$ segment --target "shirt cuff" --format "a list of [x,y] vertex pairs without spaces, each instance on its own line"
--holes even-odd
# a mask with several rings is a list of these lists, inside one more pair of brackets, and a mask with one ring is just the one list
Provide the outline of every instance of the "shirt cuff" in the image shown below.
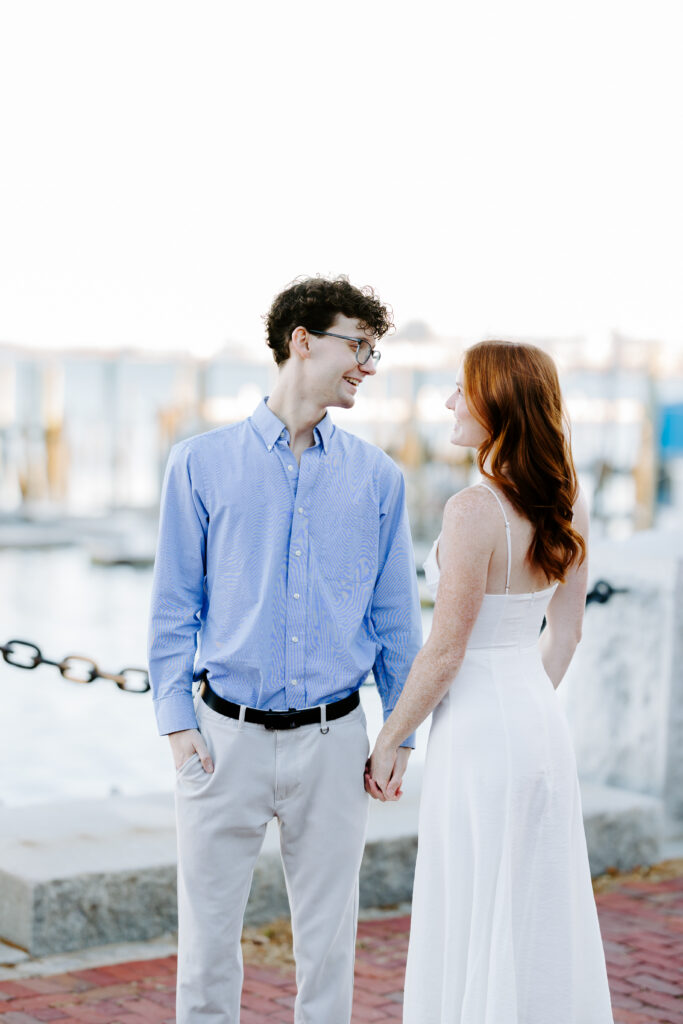
[[198,728],[192,692],[178,692],[154,700],[154,708],[158,729],[160,735],[167,735],[172,732]]

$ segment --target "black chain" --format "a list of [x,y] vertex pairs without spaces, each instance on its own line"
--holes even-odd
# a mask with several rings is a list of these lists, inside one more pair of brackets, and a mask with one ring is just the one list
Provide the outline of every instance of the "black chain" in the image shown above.
[[603,604],[608,602],[612,595],[626,593],[628,592],[628,588],[615,588],[608,582],[604,580],[599,580],[595,582],[593,589],[586,595],[586,606],[592,603],[598,603]]
[[[585,601],[586,608],[590,603],[596,603],[605,604],[615,594],[628,593],[628,588],[615,588],[608,582],[604,580],[598,580],[591,591],[587,593]],[[541,634],[545,629],[547,624],[547,620],[544,616],[541,628]]]
[[5,662],[17,668],[34,671],[39,665],[49,665],[57,668],[64,679],[79,683],[90,683],[99,678],[113,681],[121,690],[138,693],[147,692],[150,688],[149,677],[146,669],[128,667],[123,669],[118,673],[108,673],[100,670],[96,662],[88,657],[76,654],[68,655],[58,662],[44,657],[38,646],[25,640],[13,639],[0,646],[0,652]]

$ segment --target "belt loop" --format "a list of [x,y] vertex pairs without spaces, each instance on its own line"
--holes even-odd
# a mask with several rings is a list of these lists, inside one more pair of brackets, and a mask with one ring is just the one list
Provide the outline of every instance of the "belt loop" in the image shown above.
[[238,729],[242,729],[245,719],[247,707],[246,705],[240,705],[239,717],[238,722]]
[[321,734],[326,735],[329,731],[329,726],[327,726],[326,711],[326,705],[324,704],[320,706],[320,723],[321,725],[320,730]]

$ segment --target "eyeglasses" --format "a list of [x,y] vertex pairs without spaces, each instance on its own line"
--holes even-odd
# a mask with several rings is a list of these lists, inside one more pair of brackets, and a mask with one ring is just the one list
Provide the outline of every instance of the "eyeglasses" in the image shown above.
[[309,333],[319,336],[329,336],[353,342],[356,344],[355,354],[358,365],[364,365],[372,358],[375,367],[381,358],[381,352],[375,348],[366,340],[339,334],[332,332],[323,332],[315,330],[309,330]]

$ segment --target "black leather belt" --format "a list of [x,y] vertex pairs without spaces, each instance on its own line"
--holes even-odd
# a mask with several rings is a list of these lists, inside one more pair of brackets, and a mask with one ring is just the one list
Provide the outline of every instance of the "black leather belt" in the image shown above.
[[[323,720],[320,706],[301,710],[275,711],[260,710],[247,707],[243,720],[249,723],[262,725],[267,729],[281,730],[297,728],[303,725],[319,723],[323,721],[329,722],[345,716],[357,707],[360,702],[359,692],[355,691],[347,697],[333,703],[325,705],[325,719]],[[224,699],[215,694],[204,677],[200,685],[199,693],[206,704],[215,711],[227,717],[234,719],[240,719],[240,705]]]

